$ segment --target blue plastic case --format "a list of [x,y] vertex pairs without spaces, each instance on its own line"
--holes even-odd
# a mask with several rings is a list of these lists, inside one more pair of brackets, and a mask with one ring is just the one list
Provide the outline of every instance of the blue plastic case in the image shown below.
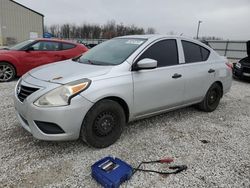
[[133,171],[133,169],[130,165],[123,161],[118,158],[106,157],[102,159],[93,164],[91,168],[92,170],[92,177],[104,187],[107,188],[118,188],[121,184],[122,183],[130,179],[132,175]]

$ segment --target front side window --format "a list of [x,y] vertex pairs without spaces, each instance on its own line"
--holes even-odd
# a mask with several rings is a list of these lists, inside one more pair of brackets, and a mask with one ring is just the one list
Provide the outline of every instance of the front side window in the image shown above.
[[56,51],[60,50],[60,43],[56,42],[55,42],[42,41],[38,42],[31,46],[31,49],[32,47],[34,51]]
[[164,40],[156,43],[154,44],[150,47],[141,55],[137,61],[137,62],[145,58],[148,58],[156,60],[158,64],[158,67],[161,67],[175,65],[179,64],[178,55],[178,51],[176,41],[175,39],[167,39],[169,40]]
[[185,62],[188,63],[199,62],[206,61],[208,58],[210,54],[210,51],[207,49],[197,44],[190,42],[186,41],[182,41],[183,51],[184,49]]
[[102,43],[96,46],[85,53],[82,56],[79,60],[80,63],[90,64],[97,65],[117,65],[122,63],[123,62],[137,49],[146,41],[146,39],[136,38],[115,38]]

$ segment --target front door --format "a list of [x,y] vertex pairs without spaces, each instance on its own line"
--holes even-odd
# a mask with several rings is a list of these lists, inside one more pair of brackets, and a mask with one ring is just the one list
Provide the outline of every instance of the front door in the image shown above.
[[162,40],[155,43],[142,53],[142,55],[135,61],[137,62],[144,58],[148,58],[152,59],[157,60],[158,64],[157,69],[136,71],[132,72],[134,86],[134,112],[137,118],[144,115],[153,113],[180,105],[182,104],[183,100],[184,92],[183,69],[179,62],[177,46],[176,40],[172,39],[167,40]]
[[60,49],[60,43],[47,41],[40,41],[28,47],[30,49],[22,52],[21,62],[24,69],[24,72],[26,72],[36,67],[50,63],[59,61],[62,59],[57,55]]

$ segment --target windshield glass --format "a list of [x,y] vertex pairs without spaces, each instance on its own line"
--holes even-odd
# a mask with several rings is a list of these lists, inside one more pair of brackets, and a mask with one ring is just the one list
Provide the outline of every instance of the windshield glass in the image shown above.
[[146,41],[146,39],[128,38],[115,38],[102,43],[93,48],[84,54],[83,55],[79,60],[80,63],[92,64],[97,65],[116,65],[120,64],[126,60],[134,51]]
[[24,41],[13,46],[8,49],[13,50],[20,50],[27,45],[32,43],[33,42],[35,41],[33,40],[26,40],[28,41]]

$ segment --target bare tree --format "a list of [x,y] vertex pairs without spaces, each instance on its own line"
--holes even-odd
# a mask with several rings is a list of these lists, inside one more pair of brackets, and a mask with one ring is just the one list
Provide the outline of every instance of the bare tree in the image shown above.
[[155,34],[156,32],[154,28],[150,27],[149,27],[146,32],[146,34]]
[[55,37],[60,38],[60,25],[56,24],[58,25],[55,24],[53,26],[52,24],[49,28],[48,26],[48,32],[49,32]]
[[[93,38],[97,39],[102,38],[109,39],[118,36],[137,34],[145,34],[145,30],[142,28],[138,27],[134,25],[127,26],[123,25],[123,23],[118,24],[113,20],[107,22],[107,23],[103,25],[93,24],[83,23],[83,24],[79,26],[80,25],[66,23],[61,25],[55,24],[48,27],[46,25],[46,31],[50,32],[53,36],[59,38],[63,38],[88,39],[93,39]],[[155,33],[155,29],[151,27],[152,28],[148,28],[146,33],[150,34],[154,34]]]

